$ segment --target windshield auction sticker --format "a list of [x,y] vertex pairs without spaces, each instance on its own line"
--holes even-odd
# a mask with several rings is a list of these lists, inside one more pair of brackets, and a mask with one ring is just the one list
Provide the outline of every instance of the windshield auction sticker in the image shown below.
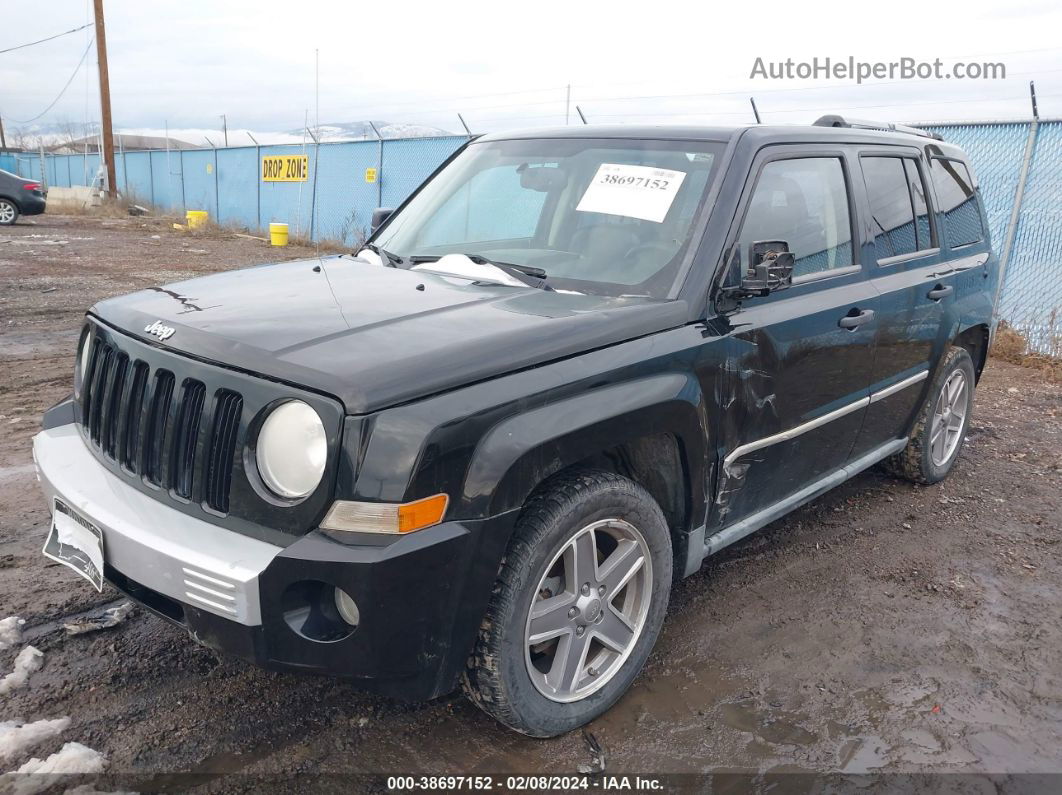
[[577,211],[601,213],[636,218],[660,223],[664,220],[686,175],[684,172],[645,166],[602,163],[577,206]]

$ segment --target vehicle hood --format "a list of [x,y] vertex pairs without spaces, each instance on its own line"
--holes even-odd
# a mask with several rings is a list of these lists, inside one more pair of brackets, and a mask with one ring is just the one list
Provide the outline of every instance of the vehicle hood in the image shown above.
[[[429,273],[384,267],[348,256],[297,261],[231,271],[145,290],[99,303],[90,312],[106,323],[141,340],[202,359],[330,394],[341,400],[349,414],[366,413],[478,381],[680,325],[687,321],[686,303],[635,297],[608,297],[470,283]],[[152,334],[146,330],[155,323],[173,330],[172,334]]]

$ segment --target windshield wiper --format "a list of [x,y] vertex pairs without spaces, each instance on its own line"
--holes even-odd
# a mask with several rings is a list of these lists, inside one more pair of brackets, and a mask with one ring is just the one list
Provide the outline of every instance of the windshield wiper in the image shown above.
[[362,248],[367,249],[377,254],[384,262],[388,267],[396,268],[403,263],[403,258],[398,255],[381,248],[373,243],[365,243]]
[[[542,269],[537,267],[493,260],[478,254],[463,255],[473,263],[490,265],[503,271],[529,286],[549,290],[553,289],[542,283],[548,278],[548,274]],[[441,259],[441,255],[415,255],[408,258],[411,263],[416,264],[436,262]]]

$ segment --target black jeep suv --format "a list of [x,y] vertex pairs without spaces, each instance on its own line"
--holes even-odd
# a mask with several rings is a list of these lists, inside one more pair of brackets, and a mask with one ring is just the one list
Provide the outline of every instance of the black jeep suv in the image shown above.
[[76,360],[73,395],[47,413],[33,450],[54,517],[44,550],[101,587],[105,580],[209,645],[278,668],[343,675],[387,694],[425,700],[462,684],[475,703],[511,728],[540,737],[565,732],[608,710],[637,676],[659,633],[674,580],[693,574],[709,556],[876,463],[922,484],[945,478],[959,454],[991,336],[997,269],[975,180],[962,151],[932,136],[886,124],[874,130],[832,116],[813,126],[731,128],[583,127],[479,137],[462,148],[397,210],[375,212],[373,235],[358,253],[227,272],[100,302],[88,314]]

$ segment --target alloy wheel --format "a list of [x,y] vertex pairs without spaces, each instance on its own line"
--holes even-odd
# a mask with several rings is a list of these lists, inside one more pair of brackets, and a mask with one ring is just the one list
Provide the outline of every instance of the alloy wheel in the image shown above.
[[579,701],[602,687],[616,675],[642,635],[651,600],[653,571],[649,549],[640,531],[627,521],[608,518],[586,526],[573,535],[551,561],[540,580],[528,614],[525,633],[527,671],[538,692],[551,700],[561,702]]
[[946,380],[938,397],[931,419],[929,441],[930,454],[934,465],[940,467],[950,460],[960,442],[967,411],[967,376],[963,370],[957,369]]

